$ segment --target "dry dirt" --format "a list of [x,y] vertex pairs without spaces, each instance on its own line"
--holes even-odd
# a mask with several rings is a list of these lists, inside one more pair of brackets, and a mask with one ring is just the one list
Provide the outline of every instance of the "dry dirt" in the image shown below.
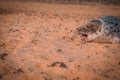
[[103,15],[112,15],[120,17],[120,7],[118,6],[93,5],[78,5],[66,4],[68,5],[62,4],[49,4],[39,3],[7,2],[0,2],[0,80],[120,80],[120,44],[100,43],[95,43],[95,42],[83,44],[80,39],[75,33],[75,29],[91,19],[97,18]]

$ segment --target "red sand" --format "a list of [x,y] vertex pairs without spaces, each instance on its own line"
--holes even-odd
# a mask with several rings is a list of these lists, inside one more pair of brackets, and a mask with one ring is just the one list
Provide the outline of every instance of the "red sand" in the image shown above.
[[[85,43],[87,44],[82,43],[80,39],[75,33],[75,29],[79,26],[80,26],[87,21],[91,19],[97,18],[103,15],[109,15],[120,16],[120,7],[116,6],[90,5],[74,5],[54,4],[32,3],[23,3],[17,2],[13,3],[9,2],[0,2],[0,8],[2,7],[0,14],[0,80],[120,80],[120,44],[97,43],[91,42],[93,43]],[[76,37],[71,37],[74,36]]]

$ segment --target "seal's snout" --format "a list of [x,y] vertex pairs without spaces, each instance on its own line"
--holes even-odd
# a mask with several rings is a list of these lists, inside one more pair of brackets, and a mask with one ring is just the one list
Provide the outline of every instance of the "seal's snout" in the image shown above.
[[79,27],[75,30],[78,30],[76,31],[81,33],[82,32],[86,32],[86,29],[82,27]]
[[81,31],[81,28],[79,27],[75,29],[78,31]]
[[77,27],[79,28],[76,28],[77,33],[80,34],[81,34],[82,29],[80,28],[82,27]]
[[78,34],[80,35],[81,39],[81,40],[85,41],[87,39],[88,35],[86,32],[86,29],[82,27],[77,27],[79,28],[76,28]]

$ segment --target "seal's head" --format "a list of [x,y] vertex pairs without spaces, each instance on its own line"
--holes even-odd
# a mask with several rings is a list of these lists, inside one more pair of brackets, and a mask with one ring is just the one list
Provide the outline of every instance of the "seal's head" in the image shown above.
[[76,29],[78,34],[80,35],[82,41],[87,41],[87,39],[88,39],[90,35],[96,34],[101,31],[102,22],[99,20],[92,20],[90,21],[84,25],[83,25],[80,27],[79,27]]

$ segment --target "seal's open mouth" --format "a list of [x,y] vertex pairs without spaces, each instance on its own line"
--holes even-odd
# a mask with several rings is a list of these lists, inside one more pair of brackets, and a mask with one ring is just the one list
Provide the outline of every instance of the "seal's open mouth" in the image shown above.
[[81,39],[83,40],[87,40],[85,39],[89,36],[86,34],[81,34]]

